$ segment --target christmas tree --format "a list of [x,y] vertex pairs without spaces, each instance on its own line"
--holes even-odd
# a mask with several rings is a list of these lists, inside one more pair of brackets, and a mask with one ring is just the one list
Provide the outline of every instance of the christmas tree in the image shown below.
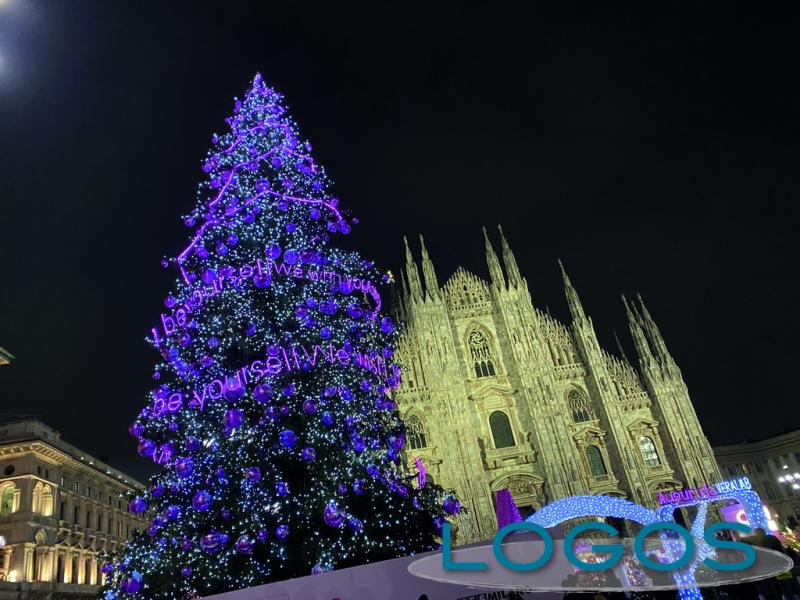
[[119,558],[104,565],[106,598],[179,598],[210,594],[435,549],[445,519],[461,510],[455,496],[404,471],[399,454],[404,442],[404,427],[391,397],[401,378],[391,350],[397,333],[390,317],[381,314],[381,289],[391,280],[358,254],[332,244],[357,222],[342,210],[323,169],[312,159],[310,143],[301,141],[280,95],[257,75],[243,100],[236,100],[228,134],[212,136],[212,147],[201,167],[206,175],[198,190],[196,207],[183,221],[193,231],[184,250],[161,266],[177,269],[175,288],[164,300],[165,309],[148,338],[161,357],[153,373],[156,385],[129,432],[137,439],[139,453],[162,466],[146,491],[130,499],[129,510],[149,516],[152,525],[135,535]]

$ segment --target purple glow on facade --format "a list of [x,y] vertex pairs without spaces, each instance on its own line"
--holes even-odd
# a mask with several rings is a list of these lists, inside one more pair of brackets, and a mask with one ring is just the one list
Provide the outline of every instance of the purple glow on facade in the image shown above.
[[426,481],[426,469],[420,457],[415,457],[415,463],[418,469],[418,486],[421,490],[421,488],[425,487]]

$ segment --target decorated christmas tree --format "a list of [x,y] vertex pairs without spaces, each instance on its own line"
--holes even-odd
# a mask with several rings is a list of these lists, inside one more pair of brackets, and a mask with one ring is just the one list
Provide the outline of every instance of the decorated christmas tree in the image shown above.
[[161,355],[154,371],[155,387],[129,432],[137,439],[139,454],[161,465],[146,491],[129,500],[129,510],[147,515],[151,525],[133,537],[122,555],[104,565],[106,598],[179,598],[210,594],[435,549],[445,519],[461,510],[456,498],[420,477],[412,477],[400,460],[405,430],[391,397],[401,378],[391,350],[397,333],[391,318],[382,314],[381,291],[391,280],[358,254],[334,245],[357,221],[342,210],[323,169],[312,159],[310,143],[302,141],[280,95],[257,75],[243,100],[236,100],[226,134],[212,136],[212,147],[201,167],[206,175],[198,190],[196,207],[183,221],[192,230],[187,247],[161,266],[177,269],[176,283],[148,340]]

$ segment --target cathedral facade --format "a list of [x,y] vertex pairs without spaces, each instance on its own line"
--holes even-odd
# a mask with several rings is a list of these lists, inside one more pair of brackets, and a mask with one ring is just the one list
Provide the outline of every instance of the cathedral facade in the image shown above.
[[638,359],[635,368],[622,352],[617,357],[599,346],[591,318],[586,313],[563,267],[562,274],[572,322],[563,324],[535,306],[508,243],[500,229],[501,262],[484,230],[489,282],[461,268],[441,286],[421,236],[421,273],[406,240],[406,263],[393,300],[394,314],[406,325],[395,356],[403,368],[403,380],[395,398],[407,426],[405,453],[409,466],[419,457],[435,483],[454,490],[468,511],[458,522],[458,544],[489,539],[497,532],[494,502],[496,492],[508,488],[524,515],[559,497],[588,494],[606,494],[626,498],[643,505],[656,506],[658,492],[705,485],[720,480],[719,470],[695,412],[680,371],[642,300],[624,304]]

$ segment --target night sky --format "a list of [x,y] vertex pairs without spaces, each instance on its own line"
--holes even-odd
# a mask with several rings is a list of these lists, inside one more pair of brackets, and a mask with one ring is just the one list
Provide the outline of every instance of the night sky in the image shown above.
[[374,3],[369,9],[349,9],[341,3],[197,3],[0,0],[0,342],[17,360],[0,369],[0,413],[38,414],[75,445],[141,478],[152,464],[138,457],[126,428],[143,405],[156,355],[143,340],[159,314],[173,277],[158,262],[180,250],[188,234],[179,217],[192,207],[206,147],[257,70],[286,95],[291,111],[333,179],[343,204],[361,219],[352,242],[381,264],[396,269],[402,264],[402,236],[423,233],[442,282],[460,265],[487,277],[480,226],[502,223],[537,305],[564,320],[568,315],[556,259],[562,258],[604,345],[614,352],[613,329],[633,353],[620,296],[641,291],[688,383],[701,422],[713,444],[739,441],[798,426],[798,341],[797,198],[800,191],[800,103],[795,20],[752,4],[740,13],[724,3],[598,8],[594,2],[554,9],[545,2],[523,14],[494,2],[449,9],[431,3]]

